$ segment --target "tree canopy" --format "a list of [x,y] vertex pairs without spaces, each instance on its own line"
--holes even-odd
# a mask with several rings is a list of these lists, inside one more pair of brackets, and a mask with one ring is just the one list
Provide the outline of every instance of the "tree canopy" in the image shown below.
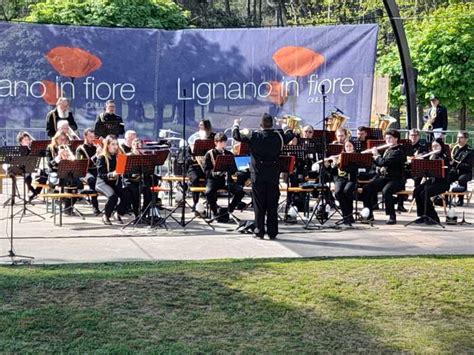
[[166,29],[178,29],[188,26],[188,21],[189,13],[171,0],[80,0],[76,1],[66,0],[46,0],[34,4],[30,6],[30,14],[24,20],[30,22],[41,23],[87,25],[119,27],[144,27]]

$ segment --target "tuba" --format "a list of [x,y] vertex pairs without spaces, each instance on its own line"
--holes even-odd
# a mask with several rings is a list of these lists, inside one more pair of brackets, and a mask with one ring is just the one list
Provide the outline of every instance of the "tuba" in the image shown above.
[[327,129],[330,131],[335,131],[340,128],[345,126],[346,123],[348,119],[348,117],[337,111],[333,111],[329,116],[327,122]]
[[396,118],[392,117],[388,115],[377,113],[377,118],[378,120],[377,125],[378,127],[377,128],[381,129],[382,132],[384,132],[394,124],[397,122]]
[[285,115],[280,119],[277,120],[282,124],[286,124],[290,130],[291,129],[295,134],[300,134],[302,130],[302,126],[301,125],[302,119],[299,117],[292,115]]

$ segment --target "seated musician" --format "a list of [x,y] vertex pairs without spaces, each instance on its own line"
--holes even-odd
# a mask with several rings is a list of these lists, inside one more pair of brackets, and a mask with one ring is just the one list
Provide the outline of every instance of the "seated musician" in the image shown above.
[[[26,151],[26,155],[29,155],[31,151],[31,142],[33,141],[33,137],[27,132],[23,131],[18,133],[17,137],[17,141],[18,143],[21,147],[25,147]],[[29,192],[28,201],[30,202],[41,192],[42,188],[43,187],[36,187],[36,188],[32,186],[32,182],[33,182],[31,174],[26,174],[25,177],[25,183],[27,187]]]
[[[95,191],[96,182],[97,176],[97,170],[96,161],[97,157],[101,152],[102,148],[100,146],[96,146],[94,142],[95,138],[95,131],[91,128],[85,129],[83,134],[84,142],[82,145],[78,146],[75,153],[76,159],[83,160],[88,160],[88,170],[87,174],[84,179],[89,187],[90,190]],[[97,195],[90,198],[91,200],[92,207],[95,215],[99,215],[101,213],[99,208]]]
[[[457,142],[453,148],[451,153],[452,159],[449,175],[449,181],[452,183],[457,181],[458,187],[453,188],[453,191],[458,192],[465,192],[469,181],[472,180],[472,171],[474,159],[474,153],[468,144],[469,134],[465,131],[460,131],[457,135]],[[458,196],[457,206],[463,206],[464,196]]]
[[[78,189],[82,188],[82,183],[79,179],[74,179],[70,181],[66,181],[59,179],[57,182],[50,178],[55,174],[57,175],[59,163],[64,160],[74,160],[76,159],[74,154],[69,147],[70,141],[68,135],[61,131],[57,131],[46,150],[46,158],[48,162],[50,183],[55,183],[63,187],[73,187]],[[65,204],[64,213],[67,215],[74,215],[73,207],[77,199],[73,198],[74,199],[65,199]]]
[[354,141],[355,147],[358,152],[363,151],[367,149],[367,137],[368,133],[367,131],[367,127],[363,126],[361,126],[357,128],[357,137]]
[[336,138],[337,139],[333,141],[332,144],[337,144],[344,145],[344,144],[349,137],[348,131],[344,128],[338,128],[335,133]]
[[[105,112],[100,113],[96,118],[95,127],[94,131],[97,137],[101,137],[103,138],[110,134],[115,134],[117,137],[125,133],[123,119],[116,114],[116,105],[114,100],[107,100],[105,106]],[[105,125],[109,122],[118,122],[118,132],[111,132]]]
[[74,119],[73,113],[70,111],[69,102],[68,98],[60,97],[57,102],[56,107],[52,110],[48,112],[46,119],[46,129],[48,137],[52,138],[59,129],[57,125],[58,121],[63,120],[67,121],[72,130],[77,130],[77,125]]
[[244,195],[243,189],[231,181],[230,175],[235,173],[236,171],[229,170],[227,173],[229,175],[229,181],[226,181],[226,172],[219,172],[214,171],[216,161],[218,156],[223,155],[233,156],[233,153],[225,149],[227,137],[224,133],[217,133],[214,138],[215,148],[207,152],[205,156],[204,171],[205,172],[207,181],[206,186],[206,197],[211,211],[214,217],[218,217],[218,208],[217,204],[218,192],[219,189],[224,189],[228,186],[233,198],[228,207],[229,213],[232,213],[242,199]]
[[137,134],[135,131],[131,130],[127,130],[124,135],[124,142],[119,145],[119,153],[126,154],[127,154],[131,153],[132,147],[132,142],[137,138]]
[[372,150],[375,165],[380,168],[376,176],[369,181],[363,188],[362,198],[365,208],[368,208],[370,212],[366,220],[373,220],[373,212],[374,207],[377,203],[377,195],[381,190],[385,204],[385,213],[390,217],[386,224],[396,224],[396,217],[394,205],[395,201],[394,195],[398,192],[404,189],[404,168],[406,157],[403,147],[398,144],[400,137],[400,133],[396,130],[390,129],[385,132],[385,143],[389,146],[381,156],[376,146]]
[[70,141],[77,139],[79,139],[79,138],[75,132],[70,128],[70,125],[68,121],[66,120],[61,120],[57,122],[57,131],[60,132],[65,133],[68,137]]
[[[122,221],[120,216],[125,214],[125,201],[123,197],[122,179],[116,172],[117,160],[117,156],[119,149],[117,139],[113,136],[107,136],[103,141],[103,146],[101,154],[97,158],[97,175],[96,190],[103,194],[107,199],[105,206],[104,214],[102,220],[105,225],[111,225],[110,217],[117,206],[117,213],[116,218],[120,224]],[[118,203],[120,197],[120,205]]]
[[[420,139],[420,130],[414,128],[409,131],[409,138],[411,145],[406,149],[406,153],[407,157],[413,157],[427,152],[428,148],[425,143],[425,142]],[[407,163],[405,169],[405,175],[406,179],[413,178],[414,184],[415,187],[419,185],[422,178],[418,177],[411,177],[410,163]],[[397,199],[397,210],[400,212],[407,212],[403,204],[407,197],[400,194]]]
[[[339,202],[342,214],[343,214],[343,224],[350,225],[355,222],[353,215],[353,208],[354,194],[357,183],[358,168],[354,165],[349,165],[342,170],[339,163],[340,158],[333,164],[333,173],[335,176],[335,197]],[[350,153],[355,153],[355,148],[352,141],[349,140],[345,143],[343,152]]]
[[[192,146],[191,142],[188,146],[186,166],[187,166],[187,174],[189,181],[190,187],[200,187],[200,181],[206,178],[203,168],[199,163],[199,157],[197,158],[191,153]],[[199,122],[198,139],[214,139],[215,134],[212,130],[212,126],[210,120],[204,119]],[[193,192],[192,195],[193,201],[193,205],[192,210],[195,211],[195,207],[199,201],[200,192]]]
[[[414,188],[413,196],[416,202],[417,214],[418,218],[415,223],[420,224],[424,223],[429,224],[435,224],[435,222],[440,223],[440,220],[435,210],[434,205],[431,199],[432,197],[447,191],[449,188],[448,176],[441,178],[427,178],[426,181],[422,182]],[[437,138],[432,142],[431,147],[432,147],[430,156],[425,158],[432,160],[439,159],[444,159],[445,164],[449,164],[449,158],[446,152],[446,148],[442,138]],[[433,220],[422,218],[425,214],[425,195],[426,197],[426,215]]]

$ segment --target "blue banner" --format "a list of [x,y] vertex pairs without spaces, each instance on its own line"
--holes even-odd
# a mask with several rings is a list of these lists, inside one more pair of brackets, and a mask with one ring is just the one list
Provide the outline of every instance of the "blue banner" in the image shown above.
[[234,118],[244,117],[242,126],[257,127],[263,111],[279,116],[289,114],[300,117],[307,123],[321,127],[322,113],[322,86],[326,91],[326,114],[336,106],[349,117],[349,128],[369,124],[378,27],[374,25],[241,29],[191,30],[169,31],[149,29],[129,29],[7,23],[0,23],[0,127],[14,128],[45,127],[45,115],[60,94],[72,99],[72,107],[80,129],[92,126],[97,114],[103,110],[104,102],[109,99],[116,99],[118,112],[124,119],[127,129],[135,129],[142,137],[155,138],[160,128],[179,129],[185,119],[188,126],[195,127],[201,118],[210,118],[216,131],[231,127]]

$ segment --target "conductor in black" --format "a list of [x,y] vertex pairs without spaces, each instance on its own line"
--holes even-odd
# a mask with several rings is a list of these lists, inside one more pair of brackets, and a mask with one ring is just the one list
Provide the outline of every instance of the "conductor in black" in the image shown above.
[[266,219],[267,233],[270,239],[276,239],[278,232],[278,216],[277,212],[280,193],[279,188],[279,177],[280,173],[279,158],[283,146],[291,141],[294,137],[293,131],[289,130],[283,132],[273,129],[273,117],[265,112],[262,117],[260,127],[262,129],[254,131],[247,135],[241,134],[239,127],[240,119],[234,120],[233,135],[234,140],[241,142],[247,142],[250,148],[251,160],[250,172],[251,172],[253,204],[254,202],[255,222],[256,227],[254,237],[263,239],[265,234],[265,215]]

